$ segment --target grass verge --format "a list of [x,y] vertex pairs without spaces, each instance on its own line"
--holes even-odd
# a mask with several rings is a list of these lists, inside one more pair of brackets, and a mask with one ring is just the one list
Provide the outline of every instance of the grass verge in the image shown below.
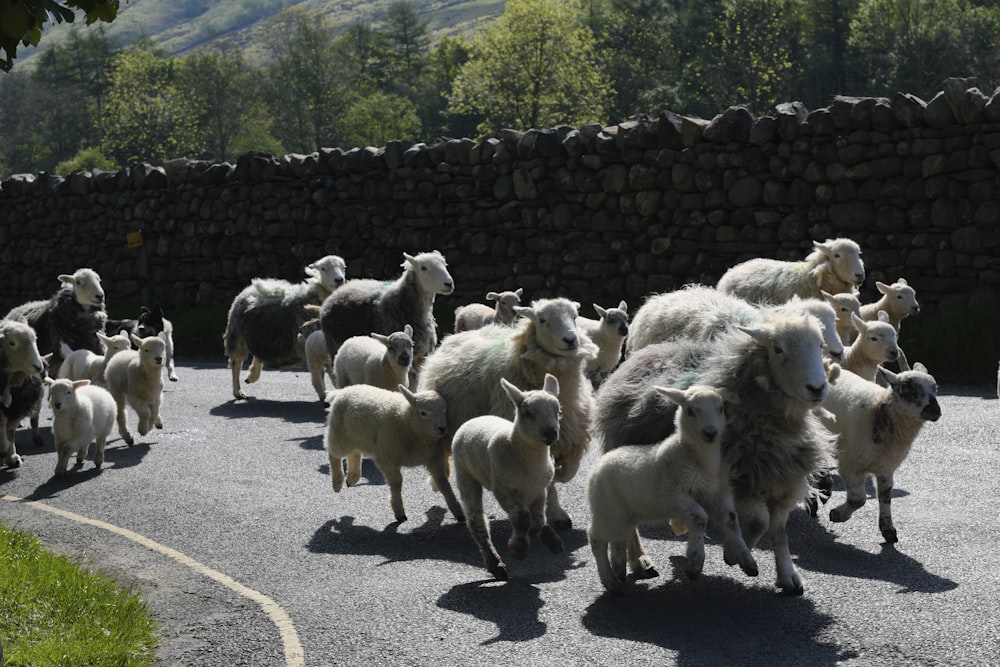
[[46,551],[35,537],[0,525],[0,561],[3,569],[0,580],[0,662],[6,667],[44,666],[49,667],[143,667],[155,664],[155,624],[144,603],[136,593],[124,590],[110,578],[93,573],[78,562]]

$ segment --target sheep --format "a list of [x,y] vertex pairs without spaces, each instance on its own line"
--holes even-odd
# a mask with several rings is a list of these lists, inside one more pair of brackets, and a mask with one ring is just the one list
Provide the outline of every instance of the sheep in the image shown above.
[[75,453],[78,467],[84,463],[91,441],[95,443],[94,458],[95,468],[103,466],[105,445],[115,423],[117,408],[116,403],[110,392],[86,379],[78,380],[45,378],[49,391],[49,403],[53,413],[52,427],[57,455],[56,476],[65,475],[71,454]]
[[397,522],[407,521],[401,495],[402,478],[401,467],[425,466],[458,522],[465,522],[465,515],[449,484],[445,450],[436,443],[447,431],[447,409],[444,399],[434,391],[412,392],[401,384],[393,391],[361,383],[329,392],[330,406],[324,443],[329,458],[332,487],[336,493],[342,489],[345,479],[343,458],[347,459],[346,484],[352,486],[360,480],[362,455],[368,455],[384,475],[390,488],[390,504]]
[[96,333],[105,349],[104,354],[99,355],[85,349],[75,351],[63,342],[60,348],[63,357],[63,361],[57,374],[59,379],[81,380],[86,379],[95,384],[104,384],[104,373],[108,360],[121,351],[131,349],[132,345],[128,331],[122,330],[119,334],[108,336],[101,332]]
[[413,329],[408,323],[401,331],[394,332],[387,336],[375,332],[368,336],[355,336],[344,341],[333,360],[335,387],[340,388],[357,384],[368,384],[390,390],[400,384],[409,387],[409,374],[413,357]]
[[[900,278],[891,285],[878,281],[875,286],[882,295],[876,302],[863,305],[860,309],[860,316],[867,321],[873,321],[879,318],[879,313],[883,311],[887,313],[889,322],[898,334],[900,330],[901,322],[904,318],[920,313],[920,307],[914,290],[904,278]],[[901,370],[911,370],[903,350],[899,349],[898,363]]]
[[29,416],[31,421],[35,445],[43,444],[38,432],[38,412],[42,396],[41,377],[46,368],[46,358],[40,355],[37,346],[37,335],[29,325],[19,321],[0,320],[0,408],[0,461],[9,468],[19,467],[22,461],[16,450],[14,433],[24,417]]
[[846,292],[830,295],[824,292],[824,297],[834,309],[836,316],[836,330],[843,344],[848,345],[852,343],[857,334],[857,330],[854,325],[852,315],[860,315],[861,304],[856,294]]
[[110,336],[124,330],[141,338],[158,335],[162,332],[166,346],[165,355],[165,366],[169,381],[179,381],[176,371],[172,321],[163,316],[162,307],[158,304],[150,308],[142,305],[137,319],[108,320],[105,325],[105,333]]
[[455,290],[455,284],[447,269],[445,258],[437,250],[413,256],[403,252],[403,272],[395,281],[382,281],[370,279],[355,279],[329,296],[322,304],[320,321],[326,340],[331,359],[335,358],[340,345],[351,336],[366,336],[373,332],[387,335],[409,324],[413,327],[414,356],[412,364],[414,371],[418,370],[424,359],[437,345],[437,327],[432,310],[436,295],[449,295]]
[[560,298],[535,300],[530,307],[517,307],[520,320],[515,327],[490,325],[477,330],[448,335],[427,359],[418,377],[419,390],[434,390],[441,394],[448,406],[449,433],[441,442],[447,448],[459,425],[474,417],[487,414],[513,419],[513,406],[498,382],[502,377],[523,390],[540,389],[548,372],[559,381],[562,410],[559,440],[551,447],[555,466],[554,481],[546,494],[546,517],[548,523],[559,529],[571,527],[571,519],[559,504],[555,482],[566,483],[574,477],[590,442],[589,427],[593,401],[593,389],[584,375],[585,365],[597,355],[596,346],[576,329],[577,305],[571,300]]
[[304,340],[304,350],[307,368],[309,369],[312,385],[321,401],[325,400],[327,393],[325,385],[324,375],[329,377],[331,384],[335,384],[335,377],[332,364],[326,344],[325,336],[321,330],[317,329],[307,335]]
[[240,374],[244,362],[249,356],[253,358],[246,381],[251,384],[259,379],[263,367],[278,368],[303,364],[304,355],[298,336],[300,327],[310,316],[305,307],[310,304],[318,305],[345,282],[346,265],[343,259],[330,254],[305,267],[306,280],[298,284],[276,279],[255,279],[235,297],[231,305],[223,338],[225,351],[232,373],[232,393],[237,400],[246,399],[246,394],[240,384]]
[[923,364],[915,363],[913,370],[895,374],[883,368],[877,370],[888,386],[884,387],[845,371],[832,386],[823,407],[835,416],[828,425],[837,435],[837,469],[848,493],[844,503],[830,510],[830,521],[846,522],[866,501],[865,477],[870,473],[875,476],[879,506],[878,526],[886,543],[896,543],[898,538],[891,514],[891,502],[895,472],[909,453],[913,443],[926,421],[937,421],[942,414],[936,395],[938,386]]
[[458,332],[477,329],[488,324],[512,325],[516,318],[514,308],[520,305],[523,288],[518,288],[517,290],[500,292],[489,291],[486,295],[486,299],[490,301],[496,301],[496,305],[493,309],[484,304],[476,303],[460,306],[455,309],[454,332]]
[[[22,461],[15,448],[15,437],[17,429],[25,418],[29,418],[32,440],[36,447],[42,447],[44,442],[39,429],[40,415],[44,393],[45,372],[39,375],[30,375],[19,385],[11,389],[12,400],[9,406],[0,405],[0,460],[9,467],[14,468],[18,467]],[[43,360],[51,356],[46,355]]]
[[856,374],[869,381],[875,382],[878,366],[883,363],[897,361],[899,354],[895,330],[889,322],[886,312],[881,310],[878,321],[866,322],[857,316],[853,316],[853,322],[858,332],[857,338],[845,350],[842,368]]
[[549,450],[559,437],[560,409],[558,379],[546,373],[542,390],[522,391],[502,377],[499,383],[514,407],[514,421],[493,415],[477,416],[463,423],[455,433],[452,445],[456,482],[468,521],[468,528],[482,555],[486,569],[498,580],[508,580],[508,569],[495,549],[483,509],[483,489],[490,490],[508,516],[512,529],[508,545],[512,558],[521,560],[525,558],[531,536],[537,535],[552,553],[563,552],[562,540],[545,519],[546,494],[554,476],[554,465]]
[[126,419],[126,404],[130,405],[138,416],[138,433],[143,436],[153,427],[162,429],[163,425],[159,412],[162,399],[162,372],[165,354],[165,341],[159,336],[152,336],[141,339],[132,334],[132,341],[139,349],[119,352],[110,359],[105,370],[106,386],[116,401],[118,432],[128,446],[134,445],[134,438],[127,428]]
[[586,366],[586,373],[596,388],[620,361],[624,342],[629,332],[627,304],[623,299],[616,307],[605,309],[594,302],[593,307],[598,316],[597,320],[578,316],[576,322],[577,328],[598,347],[598,356]]
[[29,302],[15,307],[6,314],[5,319],[25,322],[34,329],[38,338],[37,344],[40,355],[52,354],[52,367],[57,368],[62,361],[60,342],[66,343],[73,349],[86,349],[98,354],[104,353],[96,333],[103,332],[107,314],[105,308],[105,296],[99,275],[90,268],[81,268],[70,274],[62,274],[57,277],[62,285],[49,299]]
[[750,573],[757,574],[756,564],[738,529],[729,478],[722,464],[721,443],[725,427],[724,401],[735,402],[739,398],[723,394],[711,387],[696,385],[684,390],[655,386],[655,390],[677,405],[674,433],[658,445],[624,445],[607,452],[593,465],[588,478],[587,493],[592,519],[588,534],[601,582],[610,593],[620,591],[625,578],[627,541],[632,540],[638,546],[636,527],[641,524],[670,520],[677,534],[688,533],[686,573],[692,580],[700,574],[704,561],[704,538],[710,512],[721,517],[726,527],[726,549],[730,559],[739,560]]
[[[823,356],[823,336],[815,317],[794,313],[770,312],[751,327],[733,327],[709,342],[684,339],[648,346],[629,356],[596,392],[593,435],[606,452],[621,443],[642,444],[659,442],[672,433],[675,406],[654,389],[655,385],[678,388],[702,383],[739,396],[739,402],[729,406],[722,444],[723,457],[733,488],[740,528],[746,545],[752,549],[766,530],[775,556],[778,589],[790,594],[803,594],[803,584],[789,553],[786,521],[793,508],[812,494],[811,481],[823,470],[833,449],[834,435],[821,423],[818,409],[829,392],[829,382],[839,374],[839,366]],[[628,565],[641,577],[652,565],[630,552]],[[739,562],[725,553],[727,565]]]
[[683,338],[698,340],[711,340],[735,326],[750,326],[770,312],[795,312],[814,315],[822,326],[826,354],[836,362],[843,357],[844,347],[837,330],[834,298],[825,291],[820,299],[794,297],[784,304],[776,306],[756,307],[744,300],[704,285],[687,285],[683,289],[650,297],[637,312],[626,340],[626,350],[628,354],[648,345]]
[[726,271],[717,283],[717,288],[722,292],[736,296],[755,304],[782,304],[796,295],[805,298],[821,298],[821,290],[832,294],[855,291],[864,281],[865,271],[860,248],[855,241],[845,238],[836,238],[822,243],[813,241],[813,250],[804,261],[793,262],[764,258],[756,258],[737,264]]

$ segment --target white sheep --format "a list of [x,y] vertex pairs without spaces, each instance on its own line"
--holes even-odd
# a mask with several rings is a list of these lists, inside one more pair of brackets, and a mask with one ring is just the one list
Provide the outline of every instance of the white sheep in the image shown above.
[[169,380],[178,381],[175,365],[175,357],[172,322],[164,316],[161,306],[157,304],[150,308],[142,305],[137,319],[107,320],[105,324],[105,333],[110,336],[123,330],[140,338],[162,334],[166,345],[165,352],[165,366]]
[[487,300],[496,302],[496,306],[492,308],[484,304],[476,303],[459,306],[455,310],[454,333],[477,329],[489,324],[512,325],[517,317],[515,307],[520,306],[523,287],[516,290],[500,292],[489,291],[486,295]]
[[899,354],[895,329],[889,324],[887,315],[883,310],[877,321],[867,322],[857,316],[853,316],[853,323],[858,333],[853,343],[845,349],[842,368],[852,372],[869,381],[875,381],[877,369],[881,363],[897,361]]
[[546,515],[548,523],[559,529],[571,527],[571,518],[560,506],[555,482],[566,483],[574,477],[590,442],[590,417],[593,406],[593,389],[583,372],[586,364],[597,355],[596,346],[576,329],[577,305],[565,298],[535,300],[530,307],[518,307],[520,321],[513,327],[491,325],[475,330],[447,336],[427,359],[419,377],[419,389],[439,392],[448,404],[449,433],[442,441],[444,448],[449,445],[456,429],[467,420],[482,415],[493,415],[513,419],[513,405],[499,383],[501,377],[524,390],[541,389],[547,372],[554,375],[559,382],[562,411],[559,440],[552,447],[556,475],[546,497]]
[[106,386],[116,401],[118,432],[129,447],[134,443],[134,438],[128,430],[126,420],[126,404],[132,407],[138,417],[138,433],[143,436],[153,427],[160,429],[163,425],[159,412],[162,399],[162,372],[165,355],[165,342],[160,336],[152,336],[141,339],[133,335],[131,340],[138,346],[137,350],[127,350],[114,355],[108,363],[105,370]]
[[14,434],[24,417],[30,416],[36,445],[42,444],[38,431],[38,411],[43,393],[41,376],[45,371],[47,359],[38,353],[36,332],[28,325],[18,321],[0,320],[0,462],[11,468],[19,467],[22,461],[16,450]]
[[[920,306],[917,301],[915,291],[904,278],[900,278],[892,285],[876,281],[876,287],[882,295],[876,302],[862,305],[859,314],[865,321],[872,321],[879,318],[879,313],[883,311],[887,313],[889,322],[899,334],[901,323],[904,318],[920,313]],[[910,370],[904,351],[899,349],[898,363],[902,370]]]
[[107,389],[90,383],[87,379],[77,380],[45,378],[49,389],[49,403],[53,413],[52,427],[57,455],[55,475],[60,476],[66,473],[69,459],[75,453],[78,466],[83,464],[91,441],[95,443],[94,458],[95,467],[100,468],[104,461],[104,453],[106,442],[115,424],[117,408],[115,400]]
[[853,341],[857,334],[857,330],[853,322],[853,315],[861,316],[861,305],[858,296],[853,293],[843,292],[835,294],[824,293],[824,297],[834,309],[836,317],[836,330],[843,344],[848,345]]
[[[723,466],[721,444],[726,424],[723,394],[711,387],[696,385],[684,390],[655,386],[656,390],[677,405],[674,433],[658,445],[624,445],[608,451],[593,465],[588,480],[588,497],[592,518],[588,534],[601,582],[609,592],[619,591],[625,579],[627,544],[631,539],[639,550],[636,530],[639,525],[670,520],[676,534],[688,533],[686,574],[692,579],[701,573],[704,561],[704,539],[709,516],[718,517],[725,527],[727,558],[740,561],[750,571],[756,574],[756,564],[739,531],[727,468]],[[644,553],[638,557],[651,563]],[[726,396],[729,401],[739,400],[734,396]]]
[[413,328],[414,358],[412,364],[414,371],[419,370],[421,362],[437,345],[437,327],[433,314],[435,295],[450,295],[455,289],[454,280],[448,272],[445,258],[437,250],[412,256],[404,253],[403,272],[395,281],[382,281],[370,279],[355,279],[333,293],[323,303],[320,315],[321,327],[325,335],[331,358],[335,358],[340,345],[351,336],[368,336],[372,331],[385,335],[401,330],[408,323]]
[[336,387],[341,388],[357,384],[367,384],[391,390],[398,385],[409,387],[409,374],[414,355],[413,330],[409,323],[400,331],[396,331],[387,336],[375,332],[368,336],[355,336],[347,339],[339,348],[333,362],[333,369]]
[[344,458],[347,466],[346,482],[350,487],[360,480],[362,455],[369,456],[385,477],[390,489],[390,504],[396,520],[401,522],[407,520],[402,501],[401,490],[403,478],[401,467],[425,466],[458,522],[465,521],[465,515],[448,482],[446,451],[437,443],[447,430],[447,410],[444,399],[436,392],[426,391],[415,393],[400,384],[396,392],[364,384],[331,391],[329,397],[330,406],[324,443],[329,458],[332,488],[339,493],[345,481]]
[[879,505],[878,526],[887,544],[899,541],[890,513],[895,472],[908,454],[925,421],[936,421],[941,415],[936,382],[921,363],[915,363],[913,370],[895,374],[883,368],[878,372],[888,385],[884,387],[845,371],[831,387],[830,394],[824,401],[824,408],[835,416],[828,425],[837,435],[837,468],[848,494],[844,503],[830,510],[830,520],[836,522],[847,521],[866,501],[865,479],[868,474],[874,474]]
[[578,316],[576,321],[578,329],[598,347],[598,356],[586,366],[586,372],[595,387],[616,367],[621,358],[623,345],[629,332],[629,319],[626,302],[622,299],[617,307],[605,309],[595,303],[592,305],[599,318],[595,319]]
[[99,275],[90,268],[81,268],[70,274],[60,274],[57,279],[63,284],[49,299],[29,302],[11,309],[4,318],[25,322],[35,330],[38,338],[37,346],[41,355],[52,354],[52,367],[57,369],[61,361],[60,341],[66,343],[73,349],[86,349],[99,354],[103,351],[96,332],[103,332],[107,316],[105,308],[105,296]]
[[717,287],[722,292],[736,296],[755,304],[783,304],[796,295],[805,298],[820,298],[822,290],[832,294],[855,291],[864,281],[865,271],[860,248],[855,241],[845,238],[836,238],[822,243],[813,241],[813,250],[804,261],[793,262],[764,258],[756,258],[737,264],[725,272],[718,282]]
[[452,445],[456,482],[468,521],[468,528],[481,553],[487,570],[498,580],[508,580],[508,572],[493,543],[483,508],[483,489],[490,490],[508,516],[512,529],[508,545],[512,558],[525,559],[531,535],[537,535],[552,553],[563,552],[562,540],[545,519],[546,495],[554,475],[554,466],[549,449],[558,440],[560,419],[559,384],[554,375],[546,374],[542,390],[522,391],[503,378],[500,383],[514,407],[514,421],[491,415],[478,416],[463,423],[455,434]]
[[327,391],[324,378],[329,377],[331,384],[335,384],[335,377],[324,334],[321,330],[317,329],[306,336],[304,342],[304,350],[307,367],[310,373],[312,385],[321,401],[326,399]]
[[297,284],[275,279],[255,279],[235,297],[229,311],[226,328],[223,338],[225,351],[232,373],[232,391],[236,399],[248,398],[240,385],[240,372],[247,357],[254,357],[245,382],[252,383],[259,379],[263,367],[276,368],[298,365],[304,363],[304,354],[299,338],[300,326],[312,316],[306,307],[310,305],[319,305],[345,282],[346,265],[343,259],[329,254],[305,267],[306,280]]
[[96,332],[104,347],[104,355],[99,355],[85,349],[74,350],[64,343],[60,343],[63,361],[56,376],[61,379],[80,380],[86,379],[95,384],[104,384],[104,372],[108,361],[117,353],[130,349],[132,345],[129,333],[124,330],[113,336],[108,336],[101,332]]

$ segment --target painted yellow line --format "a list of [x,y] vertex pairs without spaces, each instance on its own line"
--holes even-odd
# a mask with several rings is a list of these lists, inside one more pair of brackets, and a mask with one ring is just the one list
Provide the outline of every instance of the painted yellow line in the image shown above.
[[217,582],[240,595],[257,603],[276,626],[283,642],[286,667],[302,667],[304,663],[304,653],[297,633],[289,616],[277,603],[265,595],[238,583],[230,577],[198,562],[184,554],[130,530],[40,503],[4,494],[0,499],[27,505],[56,515],[81,524],[97,527],[126,538],[164,555],[185,566]]

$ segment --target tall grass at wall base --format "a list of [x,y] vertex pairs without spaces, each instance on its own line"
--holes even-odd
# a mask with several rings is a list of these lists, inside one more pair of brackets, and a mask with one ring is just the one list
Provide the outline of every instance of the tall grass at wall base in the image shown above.
[[34,536],[0,526],[0,563],[4,564],[0,584],[0,637],[4,667],[23,667],[41,665],[49,667],[143,667],[155,664],[155,626],[144,602],[134,593],[123,589],[113,580],[90,571],[78,562],[46,552]]
[[1000,358],[1000,309],[971,307],[966,309],[940,309],[933,311],[926,311],[902,321],[899,342],[911,365],[918,361],[924,364],[940,385],[958,385],[989,388],[996,388],[998,362]]

